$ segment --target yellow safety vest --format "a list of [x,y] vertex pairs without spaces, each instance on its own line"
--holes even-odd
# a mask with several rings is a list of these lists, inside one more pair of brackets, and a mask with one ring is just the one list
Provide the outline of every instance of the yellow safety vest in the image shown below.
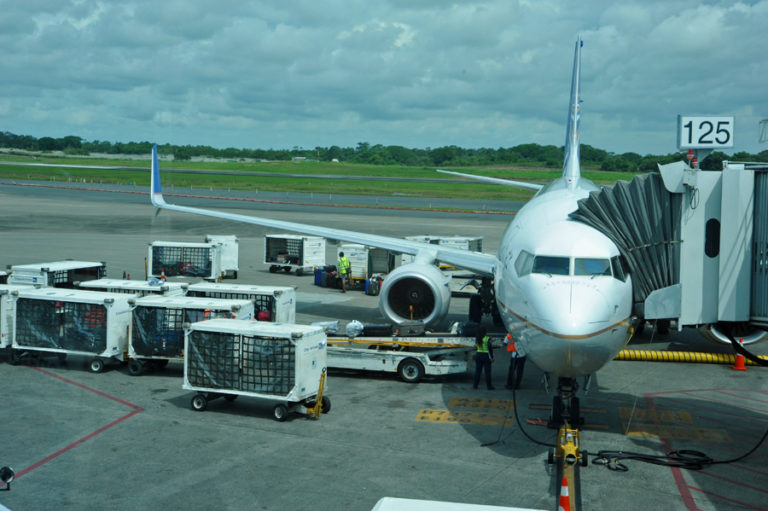
[[341,275],[345,275],[349,272],[350,264],[349,259],[345,256],[340,258],[339,259],[339,271]]
[[484,353],[488,354],[489,353],[488,344],[489,338],[490,337],[486,336],[482,338],[482,344],[477,346],[477,353]]

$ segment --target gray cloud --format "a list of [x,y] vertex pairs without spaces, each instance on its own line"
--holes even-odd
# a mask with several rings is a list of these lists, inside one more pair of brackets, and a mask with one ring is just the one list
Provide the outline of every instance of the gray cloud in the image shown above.
[[0,42],[7,51],[0,64],[0,112],[4,130],[37,136],[80,135],[89,139],[134,140],[244,147],[313,147],[317,145],[354,145],[360,141],[421,147],[448,145],[499,147],[527,142],[562,145],[574,39],[579,32],[583,38],[583,142],[615,152],[664,153],[674,151],[676,114],[736,115],[736,149],[757,152],[757,122],[768,115],[763,92],[768,61],[764,48],[764,27],[768,25],[768,0],[748,2],[708,1],[579,2],[578,6],[552,0],[496,0],[456,2],[390,0],[374,3],[302,0],[279,4],[271,2],[129,1],[118,3],[89,0],[4,2]]

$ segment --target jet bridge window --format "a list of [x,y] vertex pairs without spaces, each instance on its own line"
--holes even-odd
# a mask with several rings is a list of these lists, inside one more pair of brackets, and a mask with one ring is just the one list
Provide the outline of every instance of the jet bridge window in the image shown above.
[[570,271],[570,257],[543,256],[539,255],[534,257],[532,272],[535,273],[553,275],[569,275]]
[[574,263],[574,275],[579,276],[612,276],[610,259],[588,258],[575,258]]

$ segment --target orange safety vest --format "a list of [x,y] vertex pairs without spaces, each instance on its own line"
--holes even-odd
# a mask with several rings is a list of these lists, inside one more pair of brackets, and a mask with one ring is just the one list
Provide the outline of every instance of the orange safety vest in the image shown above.
[[516,352],[517,350],[516,346],[514,341],[508,333],[507,336],[507,352]]

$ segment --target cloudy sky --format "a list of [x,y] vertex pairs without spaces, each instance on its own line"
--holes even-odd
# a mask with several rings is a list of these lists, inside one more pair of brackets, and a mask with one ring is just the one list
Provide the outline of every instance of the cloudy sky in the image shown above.
[[0,0],[0,130],[39,137],[77,135],[89,140],[134,141],[254,148],[354,146],[359,142],[422,148],[456,144],[465,147],[506,147],[524,143],[563,145],[574,41],[578,33],[584,38],[582,142],[617,153],[665,154],[676,150],[676,114],[734,115],[736,127],[734,151],[757,152],[768,148],[758,143],[758,121],[768,117],[768,1],[682,0],[583,1],[527,0],[393,0],[197,1]]

